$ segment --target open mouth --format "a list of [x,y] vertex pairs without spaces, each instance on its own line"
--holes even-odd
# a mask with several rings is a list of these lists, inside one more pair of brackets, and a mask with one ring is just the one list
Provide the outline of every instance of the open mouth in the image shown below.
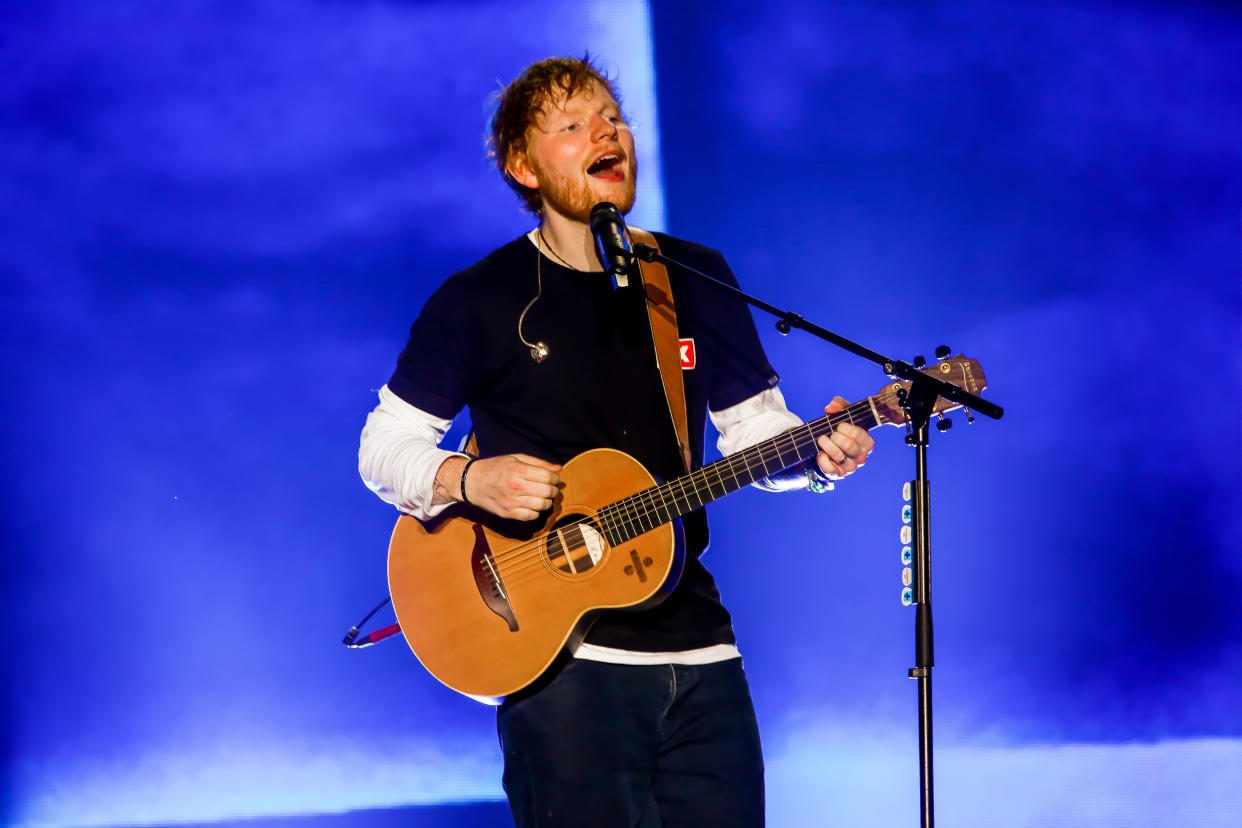
[[614,182],[623,180],[625,176],[622,155],[616,152],[611,152],[598,157],[587,169],[587,174],[604,181]]

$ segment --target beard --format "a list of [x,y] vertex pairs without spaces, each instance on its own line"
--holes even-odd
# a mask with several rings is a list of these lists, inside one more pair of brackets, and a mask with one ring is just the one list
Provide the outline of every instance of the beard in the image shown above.
[[[539,190],[544,211],[549,209],[576,221],[588,224],[592,208],[607,198],[593,191],[589,179],[551,174],[534,165],[533,169],[539,182]],[[611,197],[614,204],[623,215],[629,212],[634,203],[636,195],[636,161],[631,161],[622,192]]]

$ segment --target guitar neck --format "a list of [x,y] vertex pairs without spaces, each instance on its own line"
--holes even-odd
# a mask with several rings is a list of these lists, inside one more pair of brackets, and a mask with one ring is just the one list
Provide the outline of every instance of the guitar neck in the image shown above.
[[880,425],[882,419],[869,397],[837,412],[791,429],[742,451],[725,457],[677,479],[648,489],[612,504],[599,511],[597,518],[611,545],[619,544],[665,523],[669,522],[724,496],[809,458],[817,453],[817,438],[831,432],[841,423],[850,423],[868,430]]

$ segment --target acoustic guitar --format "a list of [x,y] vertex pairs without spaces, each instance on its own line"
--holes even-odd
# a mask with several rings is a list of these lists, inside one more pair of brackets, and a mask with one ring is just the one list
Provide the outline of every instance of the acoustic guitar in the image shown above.
[[[875,395],[662,484],[632,457],[614,449],[596,449],[580,454],[562,466],[560,490],[545,521],[505,521],[474,507],[458,503],[425,523],[407,515],[398,519],[389,547],[388,574],[393,606],[407,642],[426,669],[443,684],[474,699],[494,704],[535,681],[563,650],[577,645],[600,610],[637,610],[655,605],[673,590],[681,574],[685,555],[678,518],[712,501],[817,454],[816,439],[846,422],[868,429],[908,422],[900,402],[909,384],[895,380]],[[956,356],[923,369],[976,395],[985,388],[985,378],[977,361]],[[961,406],[940,397],[934,411],[952,410]]]

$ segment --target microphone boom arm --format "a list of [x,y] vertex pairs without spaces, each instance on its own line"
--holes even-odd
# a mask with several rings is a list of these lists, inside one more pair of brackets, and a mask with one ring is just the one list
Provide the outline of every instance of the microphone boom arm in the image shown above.
[[887,375],[910,381],[936,394],[994,419],[1001,419],[1003,408],[963,389],[961,387],[926,374],[907,362],[892,359],[824,328],[795,313],[781,309],[711,276],[664,255],[655,247],[642,243],[633,244],[633,252],[636,257],[648,262],[659,262],[667,266],[674,266],[684,272],[711,283],[777,318],[776,328],[783,336],[796,327],[880,366]]

